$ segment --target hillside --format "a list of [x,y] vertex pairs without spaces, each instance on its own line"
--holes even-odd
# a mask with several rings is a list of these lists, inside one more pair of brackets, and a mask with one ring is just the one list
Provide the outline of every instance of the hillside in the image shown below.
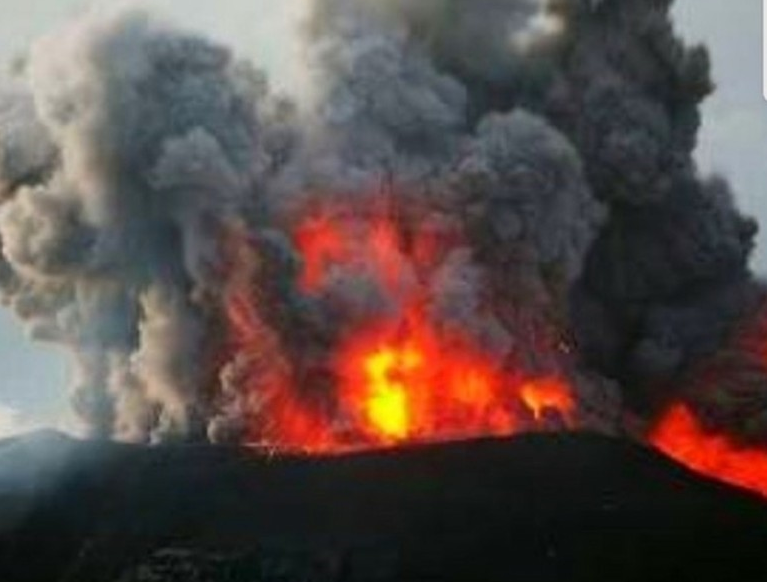
[[41,433],[0,443],[0,580],[35,582],[250,581],[492,582],[664,580],[687,581],[767,579],[767,504],[751,495],[698,477],[651,451],[631,444],[590,435],[547,435],[421,447],[332,458],[281,457],[246,450],[195,446],[143,447],[74,441],[54,433]]

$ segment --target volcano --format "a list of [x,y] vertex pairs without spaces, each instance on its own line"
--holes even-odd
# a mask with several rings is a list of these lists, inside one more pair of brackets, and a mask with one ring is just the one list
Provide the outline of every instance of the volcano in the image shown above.
[[[168,445],[160,448],[75,441],[51,432],[4,441],[0,446],[0,475],[16,474],[13,482],[3,480],[0,507],[0,578],[5,582],[64,582],[226,581],[465,582],[638,580],[711,581],[761,581],[767,577],[767,504],[750,494],[698,476],[650,450],[629,443],[590,434],[555,434],[410,447],[327,458],[224,447]],[[21,464],[27,469],[23,473],[7,471]]]
[[[259,65],[218,42],[129,7],[87,15],[36,42],[0,87],[0,299],[26,326],[30,337],[62,346],[73,359],[72,402],[86,442],[48,433],[0,445],[0,582],[137,582],[175,580],[438,582],[767,579],[767,507],[755,493],[767,491],[767,286],[749,268],[758,225],[741,211],[725,177],[703,175],[694,157],[703,101],[714,89],[706,47],[688,45],[675,34],[670,0],[318,0],[308,3],[300,37],[306,86],[290,95],[276,94]],[[701,474],[695,474],[642,445],[647,442]]]

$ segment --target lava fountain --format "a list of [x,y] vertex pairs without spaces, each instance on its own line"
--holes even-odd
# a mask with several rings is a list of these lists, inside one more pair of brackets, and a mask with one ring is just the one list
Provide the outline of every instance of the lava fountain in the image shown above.
[[[264,278],[255,259],[258,244],[239,239],[227,298],[228,345],[233,347],[239,361],[236,383],[251,397],[246,443],[326,455],[358,448],[392,447],[410,443],[511,435],[523,431],[558,429],[577,426],[576,403],[565,369],[563,352],[555,354],[564,364],[558,369],[536,370],[511,349],[500,355],[478,334],[435,317],[432,279],[451,257],[466,252],[460,226],[438,234],[414,227],[415,218],[396,215],[392,194],[377,194],[365,211],[327,203],[303,212],[290,232],[301,259],[296,285],[303,301],[320,303],[334,315],[333,333],[321,340],[311,339],[300,353],[291,355],[272,324],[276,315],[265,308],[271,303],[252,289],[251,280]],[[554,352],[561,348],[554,332],[545,328],[536,341],[542,349]],[[353,306],[338,300],[337,286],[350,286]],[[493,308],[488,303],[476,306],[479,313]]]

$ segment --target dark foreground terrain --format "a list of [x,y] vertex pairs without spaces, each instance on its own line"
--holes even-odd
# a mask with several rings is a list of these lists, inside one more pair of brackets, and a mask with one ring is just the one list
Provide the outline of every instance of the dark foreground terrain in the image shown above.
[[464,443],[325,459],[260,455],[251,451],[202,447],[148,448],[77,442],[52,432],[0,442],[0,581],[135,582],[141,581],[334,582],[399,582],[674,581],[767,581],[767,504],[743,492],[699,478],[650,451],[626,443],[588,435],[531,436],[511,440]]

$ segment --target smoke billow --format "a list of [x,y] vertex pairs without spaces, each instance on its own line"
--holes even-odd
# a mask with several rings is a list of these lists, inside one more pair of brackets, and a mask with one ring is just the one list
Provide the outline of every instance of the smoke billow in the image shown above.
[[687,48],[672,34],[668,0],[428,0],[316,0],[305,27],[311,95],[299,108],[270,92],[266,75],[217,44],[131,11],[83,20],[36,44],[22,69],[0,94],[0,283],[5,301],[28,325],[33,337],[68,346],[77,362],[74,407],[96,434],[140,441],[179,438],[270,439],[288,422],[302,435],[308,410],[323,410],[335,426],[350,424],[343,407],[346,363],[336,361],[356,332],[394,337],[425,327],[424,342],[450,354],[480,353],[499,363],[482,370],[518,368],[535,377],[567,378],[587,425],[590,408],[617,415],[616,381],[638,410],[654,399],[652,395],[723,345],[735,324],[764,295],[747,270],[756,224],[738,213],[725,180],[700,178],[692,157],[699,121],[698,103],[712,90],[706,50]]
[[6,302],[28,323],[32,336],[70,346],[78,363],[73,405],[95,432],[141,438],[193,434],[203,420],[201,368],[209,311],[205,303],[217,257],[213,238],[217,223],[232,216],[252,192],[268,161],[266,132],[260,129],[265,87],[262,76],[248,65],[235,61],[227,50],[198,37],[165,29],[141,13],[122,13],[105,20],[87,19],[35,44],[23,73],[3,98],[2,171],[5,199],[0,217],[3,254],[3,290]]

